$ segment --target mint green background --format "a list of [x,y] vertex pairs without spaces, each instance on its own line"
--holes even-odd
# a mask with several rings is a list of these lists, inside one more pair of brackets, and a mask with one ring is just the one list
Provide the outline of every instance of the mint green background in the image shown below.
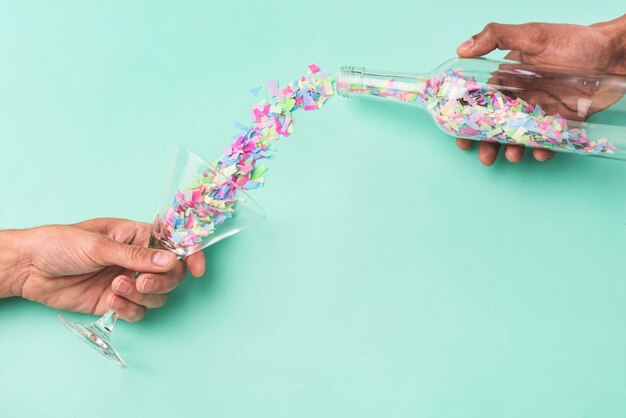
[[[519,165],[480,166],[475,151],[465,155],[422,114],[411,108],[334,98],[322,112],[297,113],[293,136],[278,144],[265,188],[252,193],[267,212],[269,220],[206,251],[209,271],[201,280],[188,280],[170,296],[168,304],[139,324],[120,323],[113,338],[131,367],[120,371],[75,340],[56,320],[54,310],[21,300],[0,300],[0,417],[531,417],[613,417],[626,415],[626,163],[565,155],[543,165],[528,159]],[[253,99],[247,90],[272,78],[284,81],[301,74],[312,61],[332,71],[345,64],[424,72],[453,56],[455,47],[490,21],[521,22],[536,20],[590,23],[623,14],[623,2],[554,1],[537,0],[504,4],[500,1],[395,2],[331,1],[288,2],[22,1],[0,3],[0,226],[6,228],[72,222],[104,215],[150,220],[167,142],[177,141],[209,159],[217,156],[235,131],[233,121],[246,121]]]

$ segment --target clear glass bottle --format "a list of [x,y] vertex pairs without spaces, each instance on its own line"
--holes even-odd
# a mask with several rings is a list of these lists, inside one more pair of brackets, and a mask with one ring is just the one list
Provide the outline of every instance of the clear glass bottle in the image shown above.
[[519,144],[534,148],[545,148],[555,151],[597,156],[626,160],[626,75],[600,73],[571,68],[531,65],[508,61],[497,61],[480,58],[456,58],[445,63],[430,73],[418,74],[367,70],[361,67],[342,67],[337,78],[337,93],[344,97],[364,97],[390,100],[417,106],[427,111],[439,127],[448,135],[476,140],[489,140],[507,144]]

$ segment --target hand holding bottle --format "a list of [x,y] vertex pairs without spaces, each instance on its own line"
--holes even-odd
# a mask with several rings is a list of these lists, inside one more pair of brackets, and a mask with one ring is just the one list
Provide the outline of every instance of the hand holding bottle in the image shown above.
[[[462,44],[456,51],[460,57],[478,57],[497,49],[510,51],[505,58],[523,63],[546,66],[565,66],[589,70],[620,74],[626,74],[626,15],[615,20],[587,26],[565,24],[533,23],[518,25],[509,25],[493,23],[488,24],[481,32]],[[524,99],[535,104],[539,104],[548,112],[560,114],[568,119],[581,120],[619,100],[625,92],[617,90],[597,89],[592,86],[571,86],[535,83],[533,90],[523,89],[525,96],[519,95]],[[479,160],[486,165],[491,165],[495,162],[500,147],[500,143],[481,141],[479,145]],[[577,94],[588,96],[593,104],[589,110],[581,113],[577,102],[569,104],[563,99],[571,88],[577,88]],[[525,148],[519,145],[505,145],[505,157],[512,162],[518,162],[522,160]],[[542,149],[533,149],[533,155],[539,161],[545,161],[554,157],[554,152]],[[457,146],[464,151],[472,146],[473,141],[458,137]],[[500,79],[495,82],[500,85],[507,85],[507,80]],[[503,71],[501,76],[506,77],[507,72]],[[580,88],[588,90],[581,92]]]

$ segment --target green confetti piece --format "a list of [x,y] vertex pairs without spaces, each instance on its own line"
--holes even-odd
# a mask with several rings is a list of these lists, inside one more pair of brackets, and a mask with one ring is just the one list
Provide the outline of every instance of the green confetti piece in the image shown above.
[[253,170],[251,174],[251,180],[256,180],[262,176],[268,169],[268,167],[264,165],[259,165],[261,166],[256,166]]

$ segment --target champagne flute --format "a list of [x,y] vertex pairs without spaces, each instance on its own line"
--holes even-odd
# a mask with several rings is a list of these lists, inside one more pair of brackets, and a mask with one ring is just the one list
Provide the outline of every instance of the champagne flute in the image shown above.
[[[179,260],[234,234],[264,219],[265,215],[259,205],[236,184],[213,165],[181,146],[176,146],[168,184],[160,201],[152,225],[149,243],[150,248],[166,249],[175,253]],[[118,366],[126,369],[126,364],[111,342],[111,334],[118,317],[112,309],[96,321],[88,324],[81,324],[57,314],[57,317],[67,328],[89,345]],[[135,279],[142,273],[136,272]]]

